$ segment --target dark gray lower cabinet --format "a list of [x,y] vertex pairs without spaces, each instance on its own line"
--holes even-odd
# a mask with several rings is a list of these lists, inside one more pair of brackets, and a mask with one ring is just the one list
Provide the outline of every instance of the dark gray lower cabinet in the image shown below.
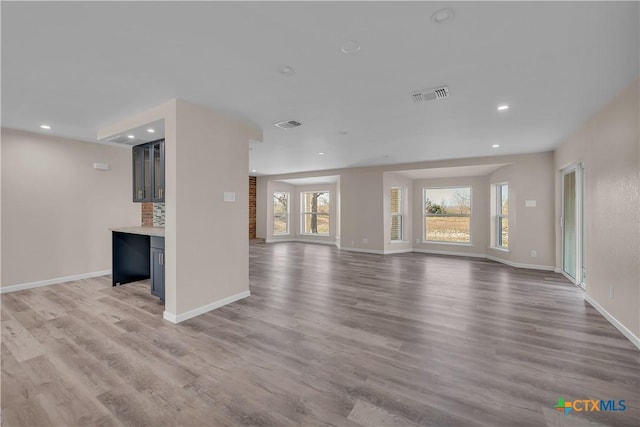
[[159,298],[164,302],[165,296],[165,273],[164,250],[164,238],[151,236],[150,254],[151,262],[151,294]]

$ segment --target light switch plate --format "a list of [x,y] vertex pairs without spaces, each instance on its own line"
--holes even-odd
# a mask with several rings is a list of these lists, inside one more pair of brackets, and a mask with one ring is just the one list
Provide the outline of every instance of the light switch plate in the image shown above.
[[537,201],[535,200],[525,200],[525,207],[536,207],[537,205]]
[[223,195],[223,200],[226,202],[235,202],[235,192],[224,192]]

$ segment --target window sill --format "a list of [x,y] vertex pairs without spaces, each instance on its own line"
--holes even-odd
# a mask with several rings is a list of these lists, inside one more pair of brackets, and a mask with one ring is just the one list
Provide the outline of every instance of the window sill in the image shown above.
[[511,251],[507,248],[504,248],[500,247],[490,246],[489,249],[490,249],[502,252],[508,253]]
[[323,234],[305,233],[301,233],[298,235],[302,236],[317,237],[331,237],[331,235],[329,234]]
[[433,241],[430,241],[424,240],[420,243],[423,244],[429,244],[444,245],[463,246],[467,247],[471,247],[475,246],[471,243],[453,242]]
[[388,242],[391,244],[403,244],[410,243],[410,241],[402,240],[392,240]]
[[279,233],[277,234],[273,234],[272,237],[291,236],[290,235],[292,234],[288,233]]

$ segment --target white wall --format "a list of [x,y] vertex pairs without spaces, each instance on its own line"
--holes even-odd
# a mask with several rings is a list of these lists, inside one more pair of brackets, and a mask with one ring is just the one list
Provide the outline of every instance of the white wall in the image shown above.
[[[140,225],[140,206],[132,202],[131,149],[54,137],[2,128],[1,153],[2,245],[2,287],[23,284],[111,270],[111,227]],[[109,171],[94,170],[94,162],[110,164]]]
[[[519,156],[517,161],[494,172],[488,179],[488,184],[508,182],[509,186],[509,247],[508,252],[489,247],[487,255],[525,267],[542,268],[553,270],[555,265],[555,253],[554,214],[555,210],[553,152],[546,152]],[[536,200],[536,207],[525,207],[525,200]],[[531,251],[536,251],[536,257],[533,257]]]
[[[607,312],[619,328],[635,336],[635,342],[640,348],[640,124],[640,80],[637,79],[587,122],[564,140],[555,152],[556,188],[555,232],[556,240],[556,264],[559,269],[562,265],[562,231],[559,226],[562,202],[560,169],[579,161],[584,163],[586,242],[586,263],[587,271],[586,292],[589,300]],[[608,292],[612,285],[614,289],[613,299]]]

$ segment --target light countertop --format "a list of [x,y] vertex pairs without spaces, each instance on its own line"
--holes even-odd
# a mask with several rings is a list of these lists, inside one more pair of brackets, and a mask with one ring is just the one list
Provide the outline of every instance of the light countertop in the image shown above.
[[134,227],[118,227],[110,228],[110,231],[117,232],[133,234],[146,235],[150,236],[163,237],[165,236],[165,228],[156,226],[152,227],[148,227],[136,226]]

